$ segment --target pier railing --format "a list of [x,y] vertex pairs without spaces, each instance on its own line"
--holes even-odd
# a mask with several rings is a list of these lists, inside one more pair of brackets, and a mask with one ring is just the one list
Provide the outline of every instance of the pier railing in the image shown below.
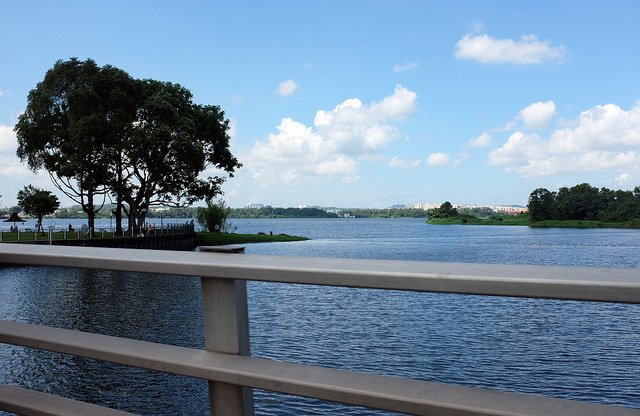
[[124,229],[117,234],[112,227],[107,228],[103,227],[98,228],[94,231],[88,228],[58,228],[51,226],[45,231],[31,229],[25,228],[21,230],[17,227],[12,231],[0,230],[0,242],[56,242],[62,240],[80,240],[103,239],[144,237],[151,237],[189,233],[194,232],[194,223],[188,223],[182,224],[178,223],[168,223],[160,226],[154,225],[150,225],[146,227],[139,227],[135,230],[131,229]]
[[[183,252],[82,247],[0,245],[0,263],[103,269],[201,277],[204,315],[205,350],[200,350],[9,321],[0,321],[0,342],[40,349],[208,380],[210,388],[211,413],[215,415],[249,415],[253,413],[251,388],[255,388],[410,414],[443,416],[460,415],[640,415],[640,410],[524,394],[506,392],[355,372],[251,357],[249,350],[246,280],[398,290],[609,302],[640,303],[640,280],[637,270],[627,269],[442,263],[238,255],[204,252]],[[7,385],[0,385],[0,409],[27,415],[122,415],[127,413]]]

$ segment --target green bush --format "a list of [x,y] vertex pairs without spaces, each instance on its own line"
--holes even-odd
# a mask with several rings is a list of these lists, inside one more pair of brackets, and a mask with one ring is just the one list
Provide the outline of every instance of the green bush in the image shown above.
[[231,231],[231,225],[227,220],[230,214],[231,210],[221,199],[220,201],[206,200],[207,207],[199,207],[196,212],[196,219],[197,221],[203,229],[209,232],[221,232],[225,233]]

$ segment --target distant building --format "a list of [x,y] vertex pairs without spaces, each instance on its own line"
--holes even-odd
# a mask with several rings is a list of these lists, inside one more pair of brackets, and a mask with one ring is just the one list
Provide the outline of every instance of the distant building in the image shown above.
[[244,207],[246,209],[260,209],[264,208],[264,204],[249,204]]

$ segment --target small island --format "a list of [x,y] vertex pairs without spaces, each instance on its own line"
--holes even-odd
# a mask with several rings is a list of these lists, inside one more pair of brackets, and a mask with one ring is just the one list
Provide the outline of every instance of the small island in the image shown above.
[[586,228],[640,228],[640,187],[635,187],[634,191],[612,190],[605,188],[599,189],[584,183],[569,188],[565,187],[561,188],[556,192],[552,192],[544,188],[539,188],[531,192],[526,210],[515,215],[493,215],[482,217],[461,213],[447,201],[438,208],[427,210],[429,224],[491,225],[514,225],[535,227]]

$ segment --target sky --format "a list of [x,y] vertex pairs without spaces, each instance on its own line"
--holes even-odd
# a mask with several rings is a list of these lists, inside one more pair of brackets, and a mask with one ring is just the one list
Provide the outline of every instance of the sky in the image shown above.
[[639,1],[433,1],[421,0],[367,1],[136,1],[1,1],[0,13],[0,206],[14,206],[18,190],[30,184],[56,193],[65,207],[75,204],[55,189],[46,172],[32,173],[16,156],[15,124],[26,107],[28,94],[57,60],[92,58],[99,65],[114,65],[136,78],[175,82],[191,90],[195,104],[220,106],[230,121],[231,150],[244,166],[225,182],[223,199],[232,208],[258,203],[281,207],[308,206],[382,208],[398,204],[449,202],[482,205],[526,205],[530,193],[539,187],[553,190],[586,182],[594,186],[630,190],[640,185],[640,54],[638,50],[640,7]]

